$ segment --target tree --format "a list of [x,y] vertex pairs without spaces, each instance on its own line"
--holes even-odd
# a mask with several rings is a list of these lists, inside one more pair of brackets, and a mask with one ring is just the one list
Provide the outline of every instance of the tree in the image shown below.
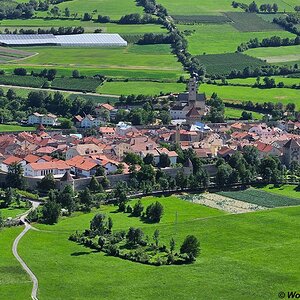
[[5,219],[3,219],[1,211],[0,212],[0,230],[2,226],[3,228],[4,220]]
[[158,247],[159,243],[159,239],[160,233],[158,229],[157,229],[154,231],[153,238],[155,242],[156,247]]
[[171,162],[169,157],[168,154],[164,153],[160,153],[158,167],[163,168],[170,167]]
[[147,154],[143,159],[144,163],[150,165],[154,165],[154,155],[149,153],[147,153]]
[[17,97],[16,92],[12,89],[8,89],[7,94],[6,92],[6,97],[8,100],[12,100],[16,98]]
[[108,220],[108,229],[111,233],[113,225],[113,221],[111,217],[109,217]]
[[196,257],[198,257],[200,253],[200,243],[196,237],[192,235],[188,235],[181,246],[180,251],[181,254],[185,254],[188,256],[188,260],[190,261],[194,261]]
[[124,159],[123,159],[125,163],[132,165],[136,165],[136,164],[140,165],[142,162],[142,161],[139,155],[135,153],[131,152],[129,152],[125,154]]
[[253,1],[253,2],[249,4],[249,12],[254,13],[258,13],[259,11],[257,4]]
[[101,236],[106,233],[107,229],[108,230],[106,218],[106,215],[101,213],[97,213],[90,222],[90,229],[95,235],[99,235]]
[[273,12],[276,13],[278,12],[278,6],[275,2],[272,6]]
[[100,184],[96,178],[97,177],[93,176],[92,177],[89,184],[89,188],[92,192],[96,193],[94,192],[100,192],[102,188],[102,192],[103,190],[102,185],[100,185]]
[[15,194],[13,189],[11,188],[7,188],[5,191],[4,203],[5,207],[9,207],[13,201],[14,197],[14,193]]
[[130,227],[126,236],[127,241],[128,243],[133,245],[137,245],[142,243],[144,234],[142,230],[140,228],[136,228]]
[[6,177],[6,185],[9,187],[23,189],[25,188],[25,182],[23,174],[23,169],[21,164],[16,163],[12,163],[8,168],[8,173]]
[[42,214],[43,222],[47,224],[52,224],[57,223],[60,213],[61,208],[59,204],[56,201],[52,200],[49,199],[44,205],[42,209]]
[[132,215],[136,217],[140,217],[144,209],[144,205],[143,207],[141,200],[137,200],[139,201],[134,205]]
[[64,13],[67,18],[70,17],[70,11],[68,7],[66,7],[64,11]]
[[160,177],[162,178],[159,178],[158,182],[162,190],[165,191],[169,188],[169,182],[167,178]]
[[176,244],[174,238],[172,237],[170,241],[170,250],[172,254],[175,249]]
[[86,21],[88,21],[92,20],[92,15],[88,13],[84,13],[83,19],[81,20]]
[[90,194],[90,190],[87,186],[79,195],[80,203],[85,205],[86,208],[89,208],[91,205],[93,201],[93,197],[91,193]]
[[80,72],[77,70],[73,70],[72,73],[72,77],[75,78],[80,78]]
[[146,212],[146,219],[151,222],[156,223],[160,222],[162,216],[164,212],[164,210],[163,206],[160,202],[156,201],[157,202],[153,203],[147,207]]
[[54,177],[52,173],[45,175],[42,179],[38,184],[39,189],[43,190],[44,191],[48,191],[52,189],[55,189],[56,185],[56,183]]

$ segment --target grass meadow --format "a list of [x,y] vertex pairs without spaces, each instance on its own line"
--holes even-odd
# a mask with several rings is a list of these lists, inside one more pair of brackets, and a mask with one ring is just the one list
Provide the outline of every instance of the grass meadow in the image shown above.
[[14,240],[17,236],[24,228],[18,227],[0,230],[0,247],[1,251],[0,268],[0,299],[15,299],[26,300],[30,299],[32,284],[29,278],[25,272],[14,257],[11,250],[12,246]]
[[136,95],[140,94],[149,95],[158,95],[161,93],[173,93],[184,92],[186,88],[186,85],[181,83],[164,83],[152,82],[135,81],[131,82],[105,82],[102,86],[98,87],[97,92],[102,94],[125,95],[135,94]]
[[[235,108],[227,107],[225,109],[225,117],[228,119],[240,119],[243,111],[244,111],[251,112],[246,110],[240,109]],[[251,111],[253,119],[256,120],[261,120],[263,116],[264,115],[256,112],[253,112]]]
[[279,88],[269,89],[263,89],[247,87],[235,86],[220,86],[204,84],[200,86],[200,91],[205,92],[207,96],[211,96],[213,92],[217,93],[225,102],[236,102],[251,101],[255,103],[273,102],[276,103],[280,102],[284,104],[291,103],[295,103],[296,107],[299,108],[299,101],[300,91],[295,89],[283,89]]
[[293,185],[286,185],[288,184],[277,187],[273,186],[275,185],[268,185],[260,189],[266,192],[283,196],[295,198],[299,198],[300,200],[300,192],[298,189],[297,191],[297,186]]
[[[230,24],[221,24],[223,25],[209,24],[183,25],[179,24],[178,27],[181,31],[193,31],[191,35],[186,36],[188,43],[188,50],[192,55],[211,54],[233,53],[241,43],[246,42],[253,38],[257,38],[260,40],[267,37],[277,36],[290,38],[295,37],[295,35],[285,31],[280,30],[278,31],[256,32],[241,32],[236,29]],[[274,49],[280,49],[278,48],[266,48],[271,51]]]
[[269,63],[282,63],[291,62],[300,63],[300,45],[296,45],[298,46],[284,46],[280,47],[264,48],[248,49],[245,53],[251,56],[259,58],[265,60]]
[[[158,199],[165,206],[165,214],[159,224],[147,224],[126,214],[116,212],[116,206],[103,206],[100,211],[112,216],[114,224],[113,230],[126,229],[130,226],[141,227],[151,240],[155,228],[160,230],[160,243],[168,244],[172,236],[176,240],[176,252],[186,235],[195,234],[201,242],[201,255],[193,265],[154,267],[131,262],[98,253],[68,240],[68,236],[76,230],[86,229],[95,212],[84,214],[78,214],[70,218],[63,219],[55,226],[37,225],[39,229],[48,231],[31,231],[20,241],[20,252],[39,280],[39,299],[100,299],[120,299],[212,299],[275,299],[279,291],[296,290],[300,279],[299,234],[294,227],[300,225],[299,215],[300,207],[283,208],[245,214],[229,215],[217,210],[183,201],[172,197],[159,199],[151,197],[143,200],[144,206]],[[15,296],[9,299],[28,299],[30,294],[28,289],[23,290],[21,285],[15,285]],[[6,249],[8,269],[16,263]],[[10,229],[6,232],[16,235],[15,229]],[[6,273],[1,272],[4,279]]]

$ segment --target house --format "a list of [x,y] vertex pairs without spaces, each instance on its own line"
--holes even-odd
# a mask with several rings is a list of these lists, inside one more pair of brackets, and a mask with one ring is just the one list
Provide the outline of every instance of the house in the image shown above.
[[98,118],[94,118],[94,117],[90,115],[86,115],[82,120],[80,123],[80,127],[85,128],[99,127],[101,124],[102,120]]
[[260,159],[261,159],[269,155],[276,156],[280,156],[282,152],[275,147],[269,144],[266,144],[261,142],[257,142],[255,146],[256,146],[257,149],[259,154],[258,155]]
[[94,144],[80,144],[69,148],[66,152],[66,160],[68,160],[74,157],[79,155],[81,156],[85,156],[101,154],[102,152],[102,148]]
[[23,168],[24,168],[24,167],[26,163],[23,159],[12,155],[6,158],[6,159],[2,161],[1,168],[2,171],[4,172],[8,172],[9,166],[14,163],[21,164]]
[[95,109],[96,115],[100,117],[103,116],[102,112],[107,112],[107,114],[108,114],[110,118],[111,116],[111,112],[115,110],[113,106],[107,103],[101,103],[103,104],[99,104]]
[[114,136],[115,134],[115,128],[111,127],[100,127],[99,129],[99,133],[104,137]]
[[67,171],[70,171],[71,167],[63,161],[59,160],[55,161],[39,163],[31,163],[26,165],[24,169],[25,170],[24,175],[30,177],[41,177],[41,178],[48,174],[53,174],[55,178],[59,178],[63,176]]
[[116,126],[116,133],[117,135],[124,136],[128,133],[133,131],[133,127],[130,125],[124,122],[119,122]]
[[40,124],[44,125],[53,126],[58,125],[58,119],[56,115],[52,114],[40,114],[36,112],[29,116],[28,120],[28,124]]
[[92,158],[80,156],[79,155],[65,161],[70,167],[71,165],[71,172],[80,177],[89,177],[94,176],[96,172],[99,165],[96,160],[92,159]]
[[81,127],[81,123],[83,119],[83,117],[79,115],[75,115],[77,116],[74,116],[72,120],[76,128],[77,127]]
[[160,155],[164,153],[165,154],[167,154],[170,160],[171,165],[175,165],[177,162],[178,154],[174,151],[169,151],[168,149],[164,148],[156,148],[154,149],[141,151],[140,154],[141,158],[143,158],[147,156],[147,154],[152,154],[153,156],[155,166],[159,164]]

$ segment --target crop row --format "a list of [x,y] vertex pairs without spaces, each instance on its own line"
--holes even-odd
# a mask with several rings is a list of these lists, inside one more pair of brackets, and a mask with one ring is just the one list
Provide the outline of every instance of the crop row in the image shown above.
[[11,85],[15,86],[19,86],[34,87],[39,88],[43,86],[47,80],[44,78],[29,76],[25,76],[7,75],[4,75],[0,76],[0,84]]
[[88,92],[95,92],[97,88],[101,83],[101,81],[97,79],[89,78],[55,78],[52,83],[51,86],[53,88],[65,90],[81,91]]

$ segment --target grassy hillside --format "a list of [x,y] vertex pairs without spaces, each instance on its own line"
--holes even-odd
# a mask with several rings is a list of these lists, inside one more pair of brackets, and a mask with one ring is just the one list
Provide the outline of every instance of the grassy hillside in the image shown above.
[[[128,217],[128,214],[116,213],[116,207],[102,207],[101,211],[107,213],[113,218],[115,230],[126,229],[130,226],[140,226],[151,239],[155,229],[159,228],[161,235],[160,243],[168,244],[172,236],[176,241],[176,252],[187,234],[194,234],[200,239],[202,252],[194,265],[152,267],[126,261],[95,252],[69,241],[68,237],[70,233],[87,228],[94,213],[85,214],[63,220],[56,226],[37,226],[52,232],[32,231],[21,241],[20,252],[36,274],[40,282],[39,298],[44,299],[64,299],[68,298],[85,299],[106,299],[132,299],[136,298],[149,299],[209,299],[213,296],[217,299],[272,299],[277,298],[278,291],[296,290],[300,277],[299,265],[300,259],[298,253],[300,249],[298,236],[295,232],[295,227],[300,225],[299,215],[300,207],[293,208],[277,209],[254,213],[235,215],[226,215],[213,209],[171,198],[167,199],[160,198],[166,212],[160,224],[144,224],[137,218]],[[149,198],[143,203],[146,205],[155,200]],[[178,216],[175,224],[176,211]]]

